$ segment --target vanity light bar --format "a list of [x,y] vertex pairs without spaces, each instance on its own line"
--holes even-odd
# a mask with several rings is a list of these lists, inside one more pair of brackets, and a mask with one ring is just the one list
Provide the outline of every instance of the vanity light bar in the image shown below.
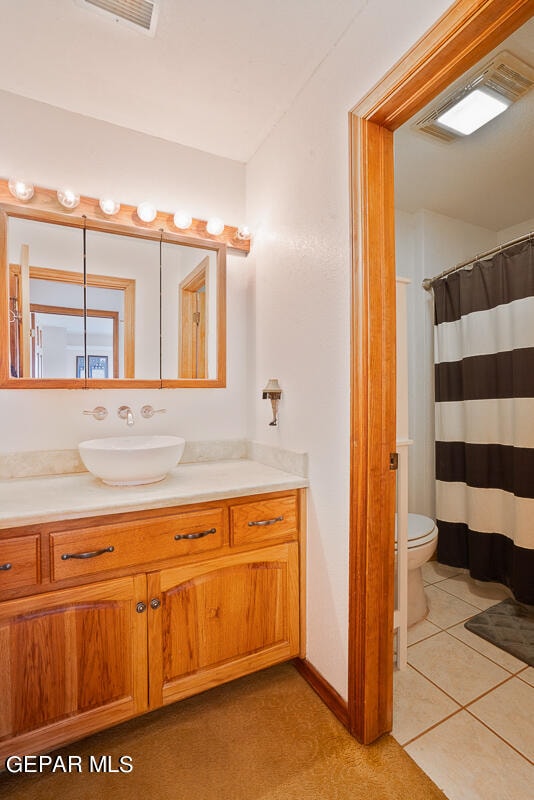
[[[152,204],[144,202],[140,206],[122,205],[108,197],[100,199],[84,196],[80,196],[72,189],[61,189],[57,192],[51,189],[35,186],[17,179],[0,179],[0,204],[31,208],[34,214],[37,210],[53,223],[55,214],[64,220],[67,213],[72,219],[79,219],[78,224],[83,225],[83,219],[99,221],[106,220],[110,226],[124,224],[153,231],[154,238],[162,233],[179,234],[191,240],[192,245],[200,240],[224,243],[231,249],[247,254],[250,250],[250,232],[246,226],[237,227],[226,225],[219,218],[212,218],[208,221],[195,218],[184,212],[170,213],[157,210]],[[151,208],[145,209],[148,204]]]

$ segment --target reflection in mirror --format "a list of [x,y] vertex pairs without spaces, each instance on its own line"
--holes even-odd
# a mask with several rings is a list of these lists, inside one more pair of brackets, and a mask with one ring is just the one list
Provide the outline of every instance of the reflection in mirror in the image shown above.
[[8,250],[10,358],[10,375],[16,378],[76,378],[76,359],[84,355],[83,315],[84,303],[83,278],[83,235],[81,229],[10,217],[8,224]]
[[87,378],[133,378],[145,380],[160,380],[160,280],[159,276],[160,246],[159,241],[90,230],[86,230],[87,299],[87,317],[86,324],[88,369]]
[[188,379],[217,379],[218,363],[217,318],[218,276],[218,256],[217,251],[167,242],[162,243],[162,378],[167,380]]

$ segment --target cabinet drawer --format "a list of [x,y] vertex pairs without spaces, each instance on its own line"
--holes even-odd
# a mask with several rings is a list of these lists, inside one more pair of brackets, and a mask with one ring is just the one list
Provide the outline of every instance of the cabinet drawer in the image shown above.
[[51,561],[51,579],[57,581],[152,562],[201,553],[221,547],[228,542],[226,511],[222,507],[207,510],[123,523],[115,523],[83,529],[53,533],[50,537]]
[[298,536],[297,509],[296,496],[292,496],[262,500],[250,503],[245,503],[231,506],[231,544],[236,545],[243,545],[264,541],[273,542],[295,540]]
[[4,590],[30,586],[39,582],[40,573],[39,568],[39,535],[23,536],[0,540],[0,595]]

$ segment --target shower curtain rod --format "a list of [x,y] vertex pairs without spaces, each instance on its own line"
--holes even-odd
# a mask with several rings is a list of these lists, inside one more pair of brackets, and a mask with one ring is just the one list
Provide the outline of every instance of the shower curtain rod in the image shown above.
[[523,235],[504,244],[496,246],[496,247],[486,252],[469,259],[443,271],[439,274],[431,279],[425,278],[422,283],[422,287],[427,291],[430,291],[434,283],[440,279],[482,259],[484,259],[492,255],[529,239],[534,236],[534,231]]

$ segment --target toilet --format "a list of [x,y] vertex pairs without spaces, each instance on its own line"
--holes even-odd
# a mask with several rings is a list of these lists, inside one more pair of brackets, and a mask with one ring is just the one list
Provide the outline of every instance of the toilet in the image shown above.
[[423,515],[408,513],[408,589],[407,612],[407,622],[408,628],[422,620],[428,612],[428,605],[425,593],[421,568],[433,555],[436,549],[438,530],[433,520]]

